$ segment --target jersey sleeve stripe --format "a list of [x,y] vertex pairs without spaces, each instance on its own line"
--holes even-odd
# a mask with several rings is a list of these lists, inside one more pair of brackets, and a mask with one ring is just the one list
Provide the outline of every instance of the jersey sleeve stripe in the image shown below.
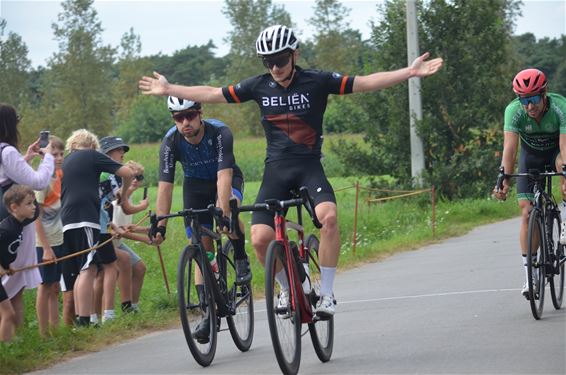
[[235,92],[233,84],[228,87],[229,91],[229,92],[232,98],[236,103],[240,103],[241,102],[239,98],[238,97]]
[[340,95],[344,95],[345,93],[346,84],[348,79],[348,76],[344,76],[342,79],[341,85],[340,88]]

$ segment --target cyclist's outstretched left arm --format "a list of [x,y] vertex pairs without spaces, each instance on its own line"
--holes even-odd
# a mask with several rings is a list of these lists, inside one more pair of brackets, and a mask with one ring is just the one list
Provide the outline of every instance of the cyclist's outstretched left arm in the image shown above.
[[227,101],[222,93],[222,89],[218,87],[206,86],[186,86],[171,84],[167,81],[166,77],[156,72],[152,72],[154,77],[143,76],[138,85],[142,93],[146,95],[169,96],[173,96],[203,103],[226,103]]
[[427,52],[415,59],[411,66],[401,69],[395,71],[379,72],[364,76],[356,76],[353,85],[353,92],[366,92],[379,90],[390,87],[414,77],[425,77],[436,73],[443,65],[443,58],[436,58],[431,60],[427,60],[430,54]]

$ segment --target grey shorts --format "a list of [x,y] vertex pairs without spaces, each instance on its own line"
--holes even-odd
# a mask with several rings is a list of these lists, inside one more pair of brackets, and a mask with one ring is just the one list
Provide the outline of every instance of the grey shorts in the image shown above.
[[134,265],[140,261],[142,260],[140,256],[135,253],[130,247],[123,242],[118,246],[118,249],[125,251],[130,255],[131,264]]

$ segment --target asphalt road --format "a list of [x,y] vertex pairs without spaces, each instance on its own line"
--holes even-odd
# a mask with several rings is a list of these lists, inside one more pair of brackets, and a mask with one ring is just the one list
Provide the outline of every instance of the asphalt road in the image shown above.
[[[519,294],[525,277],[518,251],[518,218],[474,229],[467,235],[413,251],[399,254],[378,263],[369,264],[337,275],[335,290],[338,305],[335,320],[335,345],[331,361],[323,364],[316,357],[308,334],[304,336],[300,372],[305,374],[460,373],[566,374],[566,306],[557,311],[553,308],[548,288],[543,320],[533,320],[528,302]],[[57,365],[39,373],[44,374],[165,374],[188,373],[219,374],[275,374],[280,372],[271,345],[263,301],[256,301],[256,316],[254,341],[249,352],[241,353],[235,347],[228,332],[219,333],[218,351],[211,367],[202,368],[192,358],[184,340],[181,328],[156,333]]]

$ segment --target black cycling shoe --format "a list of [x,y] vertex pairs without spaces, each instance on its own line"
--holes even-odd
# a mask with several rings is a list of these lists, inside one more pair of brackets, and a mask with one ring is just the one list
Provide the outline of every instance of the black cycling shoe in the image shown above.
[[236,283],[239,284],[245,284],[250,282],[252,278],[252,276],[248,258],[244,258],[246,259],[236,259],[235,261],[236,275]]
[[206,317],[198,324],[195,330],[192,335],[192,336],[197,342],[201,344],[205,344],[209,342],[210,328],[210,324],[209,319],[210,318]]

